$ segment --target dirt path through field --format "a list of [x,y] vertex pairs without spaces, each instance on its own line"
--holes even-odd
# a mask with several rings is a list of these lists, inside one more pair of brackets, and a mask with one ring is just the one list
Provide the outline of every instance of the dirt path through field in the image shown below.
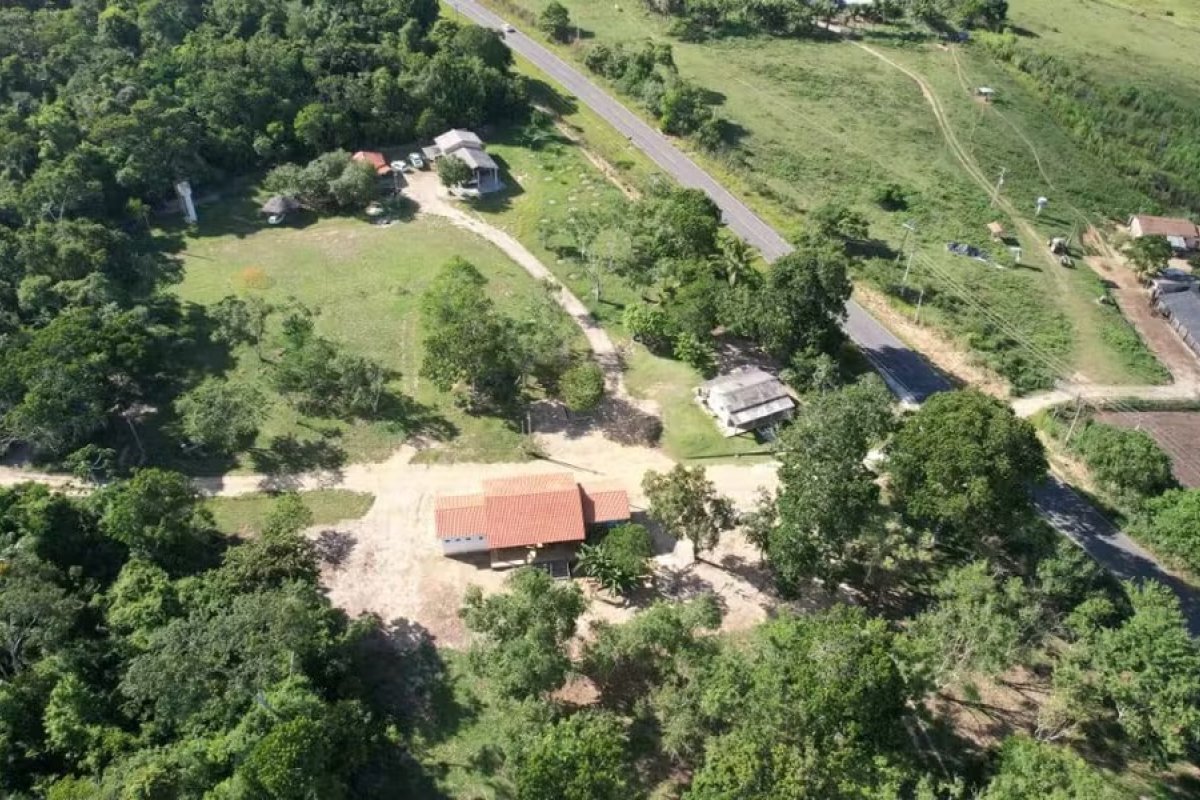
[[[1021,236],[1035,245],[1034,249],[1049,269],[1061,291],[1060,300],[1075,307],[1075,313],[1069,315],[1080,342],[1099,341],[1101,337],[1090,308],[1083,307],[1091,302],[1070,286],[1067,275],[1047,249],[1041,246],[1041,235],[1003,194],[998,194],[993,183],[958,138],[933,87],[917,72],[899,63],[867,44],[855,42],[857,46],[904,74],[916,83],[930,108],[947,145],[966,173],[1013,221]],[[1148,346],[1182,386],[1168,392],[1174,399],[1182,396],[1193,399],[1200,388],[1200,367],[1163,320],[1153,318],[1143,298],[1134,297],[1127,287],[1119,287],[1115,297],[1122,310]],[[1077,395],[1108,397],[1113,389],[1120,388],[1120,397],[1158,398],[1163,387],[1133,385],[1122,387],[1094,386],[1083,371],[1078,354],[1075,360],[1078,371],[1067,381]],[[1046,173],[1036,147],[1016,125],[1001,114],[1002,118],[1029,149],[1044,180],[1053,188],[1053,182]],[[1059,374],[1069,374],[1070,367],[1043,353],[1033,352],[1034,356],[1046,362]],[[961,86],[969,91],[956,51],[950,48]],[[1078,208],[1067,205],[1081,221],[1086,231],[1089,222]],[[1112,258],[1111,248],[1098,236],[1100,248]],[[1097,269],[1105,278],[1111,278],[1107,270]]]

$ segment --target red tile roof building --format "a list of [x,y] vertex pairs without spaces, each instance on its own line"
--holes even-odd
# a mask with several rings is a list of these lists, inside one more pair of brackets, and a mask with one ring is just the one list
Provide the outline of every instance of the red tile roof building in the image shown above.
[[363,161],[372,165],[378,175],[383,176],[391,174],[392,170],[382,153],[370,151],[357,151],[352,156],[353,161]]
[[490,480],[483,482],[483,494],[438,497],[435,504],[435,528],[446,553],[474,552],[584,541],[587,526],[627,521],[630,517],[628,497],[624,489],[609,487],[583,487],[567,473]]

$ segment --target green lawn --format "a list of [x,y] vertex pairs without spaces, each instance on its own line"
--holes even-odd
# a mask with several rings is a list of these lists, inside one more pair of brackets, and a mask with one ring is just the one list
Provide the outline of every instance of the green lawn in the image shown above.
[[[206,499],[203,504],[213,514],[219,530],[228,534],[254,534],[260,530],[263,522],[276,501],[276,496],[266,493],[255,493],[236,497],[215,497]],[[313,525],[328,525],[336,522],[361,518],[370,508],[376,499],[372,494],[336,489],[324,489],[302,492],[300,496],[306,507],[313,513]]]
[[[911,283],[927,288],[928,319],[949,331],[994,368],[1012,375],[1032,372],[1028,362],[1043,358],[1054,363],[1034,379],[1080,374],[1101,383],[1143,383],[1167,378],[1118,312],[1094,302],[1104,291],[1088,269],[1062,270],[1037,257],[1047,233],[1067,234],[1076,220],[1070,205],[1092,212],[1137,204],[1115,174],[1086,154],[1045,117],[1036,98],[969,48],[962,53],[962,77],[949,51],[936,47],[870,42],[889,57],[919,71],[932,83],[959,139],[991,179],[1007,166],[1006,193],[1023,212],[1040,193],[1052,197],[1051,211],[1039,221],[1038,237],[1018,237],[1030,269],[995,269],[945,253],[945,241],[958,240],[994,249],[983,226],[996,218],[1014,230],[1013,222],[989,206],[988,193],[968,177],[946,142],[915,82],[854,44],[747,37],[687,43],[666,37],[666,21],[639,6],[567,0],[565,4],[585,34],[582,44],[556,48],[576,59],[591,42],[669,38],[680,72],[719,99],[722,113],[742,128],[734,149],[720,157],[697,152],[685,141],[683,146],[785,233],[798,230],[808,209],[827,201],[845,202],[869,215],[874,235],[894,247],[899,244],[904,220],[916,221],[926,266],[918,266]],[[913,194],[912,208],[906,213],[886,214],[870,200],[876,185],[896,181]],[[903,271],[885,258],[863,274],[886,289],[895,289]],[[1000,89],[1001,103],[985,109],[962,88],[984,80]],[[502,12],[518,5],[537,13],[545,0],[491,0]],[[1050,182],[1041,177],[1035,156],[1013,125],[1034,143]],[[980,306],[999,318],[1000,324],[979,311]]]
[[631,393],[657,402],[661,411],[663,426],[662,446],[667,453],[678,460],[704,462],[756,456],[769,457],[769,445],[760,444],[748,436],[726,438],[718,430],[711,416],[705,413],[694,400],[693,389],[705,379],[695,370],[681,362],[655,356],[639,345],[632,346],[627,361],[626,383]]
[[[184,303],[211,304],[228,295],[258,295],[277,305],[296,299],[316,311],[316,332],[401,372],[393,388],[416,401],[419,408],[402,419],[349,423],[303,416],[277,396],[253,449],[237,466],[262,472],[266,463],[292,455],[321,462],[323,449],[331,460],[366,461],[382,459],[414,433],[432,445],[421,456],[427,460],[499,461],[524,459],[523,438],[515,427],[503,419],[467,415],[454,407],[448,395],[438,391],[418,375],[423,352],[418,306],[421,294],[442,265],[457,255],[474,263],[489,280],[489,292],[502,310],[515,311],[543,290],[517,265],[484,240],[433,217],[378,227],[353,218],[326,218],[303,227],[260,228],[246,204],[231,203],[225,207],[204,207],[199,229],[184,240],[185,277],[176,290]],[[248,346],[234,351],[228,370],[233,377],[267,388],[267,364]],[[310,446],[286,448],[291,436]],[[270,344],[263,353],[270,358]]]

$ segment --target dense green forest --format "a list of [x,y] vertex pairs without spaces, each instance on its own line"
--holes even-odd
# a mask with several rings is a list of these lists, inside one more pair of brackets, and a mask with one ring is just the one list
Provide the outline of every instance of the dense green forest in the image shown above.
[[171,235],[150,233],[152,211],[172,196],[175,181],[190,180],[199,195],[220,190],[223,180],[282,162],[301,162],[326,151],[411,141],[454,125],[473,126],[525,113],[523,82],[508,71],[512,58],[495,33],[438,19],[434,0],[279,3],[233,0],[170,0],[138,2],[7,3],[0,16],[0,448],[19,441],[44,458],[61,460],[93,441],[120,452],[141,445],[135,429],[196,380],[192,353],[211,344],[212,322],[163,291],[181,274]]
[[[0,795],[16,798],[484,798],[622,800],[647,796],[755,800],[1029,798],[1124,798],[1136,791],[1113,779],[1125,764],[1156,778],[1200,753],[1200,647],[1189,637],[1178,601],[1162,586],[1121,585],[1036,519],[1027,496],[1046,459],[1032,428],[999,402],[973,391],[939,395],[914,414],[897,419],[883,385],[873,379],[813,395],[781,443],[781,488],[741,521],[783,597],[811,597],[823,587],[858,598],[822,611],[785,611],[739,635],[720,635],[723,606],[704,590],[683,601],[645,598],[646,532],[627,525],[592,547],[587,559],[612,589],[644,604],[628,622],[580,624],[589,604],[578,584],[519,569],[499,594],[468,590],[459,615],[474,639],[466,653],[438,652],[422,627],[407,619],[348,618],[332,606],[317,582],[324,551],[300,533],[313,519],[298,496],[282,494],[252,540],[222,537],[185,476],[152,468],[77,499],[31,485],[0,491]],[[649,517],[672,535],[691,538],[702,557],[738,520],[699,466],[645,476]],[[958,735],[944,707],[1006,719],[1007,709],[979,700],[984,685],[1009,693],[1035,692],[1034,716],[996,748]],[[868,468],[862,456],[883,440],[887,458]],[[1158,788],[1168,797],[1185,787],[1166,780]]]

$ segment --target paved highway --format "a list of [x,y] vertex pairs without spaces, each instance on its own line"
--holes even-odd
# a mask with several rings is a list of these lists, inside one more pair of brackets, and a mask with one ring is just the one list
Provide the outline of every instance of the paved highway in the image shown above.
[[[563,60],[518,30],[505,33],[506,43],[611,124],[660,167],[685,186],[701,189],[720,207],[726,226],[772,261],[792,251],[791,244],[662,135]],[[1179,597],[1192,634],[1200,637],[1200,591],[1167,572],[1152,556],[1125,535],[1072,488],[1050,475],[1045,485],[1034,494],[1037,510],[1058,532],[1070,538],[1117,577],[1131,580],[1156,579],[1171,588]],[[952,386],[946,378],[853,301],[847,304],[846,333],[865,354],[901,401],[912,404]],[[501,30],[506,22],[474,0],[450,0],[452,6],[477,24]]]
[[[729,229],[758,250],[769,260],[775,260],[791,251],[791,245],[771,227],[665,137],[567,63],[520,31],[510,31],[504,34],[509,47],[527,59],[612,125],[661,168],[684,186],[701,189],[717,204]],[[852,300],[847,306],[847,317],[843,326],[848,336],[863,352],[901,401],[911,404],[919,403],[931,394],[950,388],[950,383],[917,353],[909,348]],[[501,18],[473,0],[451,0],[451,5],[477,24],[501,30],[505,23]]]

